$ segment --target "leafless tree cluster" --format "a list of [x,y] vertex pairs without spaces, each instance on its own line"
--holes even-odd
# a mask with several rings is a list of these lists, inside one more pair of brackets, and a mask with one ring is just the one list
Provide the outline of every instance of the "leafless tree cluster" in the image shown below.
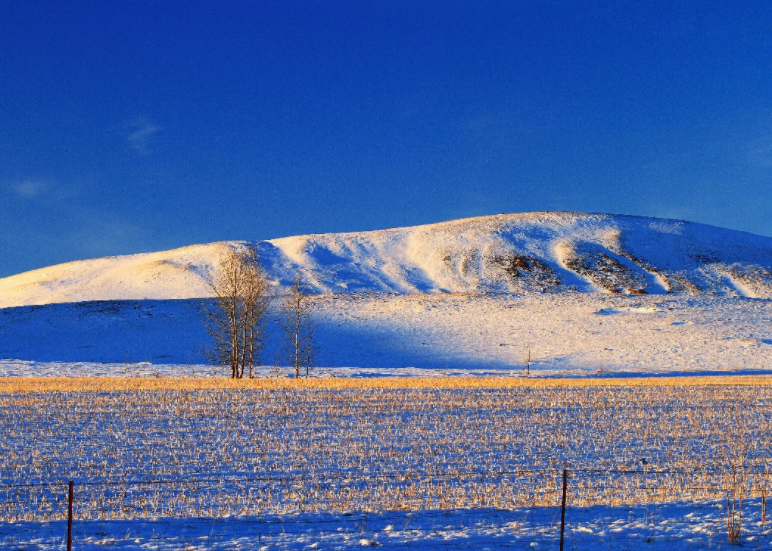
[[[259,361],[259,355],[265,343],[266,320],[269,303],[269,284],[256,250],[252,247],[231,250],[222,256],[216,273],[208,275],[208,283],[214,299],[214,305],[204,307],[205,323],[208,333],[213,337],[214,343],[208,354],[210,361],[218,365],[230,366],[231,378],[253,377],[253,368]],[[303,371],[308,377],[313,359],[313,342],[315,327],[312,318],[312,303],[308,294],[304,294],[302,279],[297,275],[282,304],[279,324],[283,338],[280,347],[280,358],[294,368],[295,376],[299,377]]]
[[256,363],[264,343],[265,317],[268,306],[268,282],[262,267],[256,250],[251,246],[240,250],[233,249],[221,257],[217,274],[209,276],[208,281],[214,300],[214,306],[205,306],[205,326],[215,342],[209,352],[210,360],[220,365],[230,366],[231,378],[242,378],[246,371],[251,379],[253,367]]
[[313,359],[313,349],[314,335],[316,327],[312,319],[312,310],[309,295],[303,293],[301,276],[296,276],[282,307],[281,328],[285,338],[284,357],[294,369],[295,377],[300,377],[302,371],[306,371],[304,376],[308,377]]

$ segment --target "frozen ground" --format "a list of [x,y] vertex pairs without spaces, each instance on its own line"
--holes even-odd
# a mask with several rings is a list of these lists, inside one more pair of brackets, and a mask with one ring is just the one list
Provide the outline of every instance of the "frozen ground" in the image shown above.
[[[445,387],[432,380],[396,387],[381,379],[376,386],[329,380],[306,386],[267,384],[239,387],[228,385],[186,390],[173,380],[148,381],[143,390],[63,390],[61,381],[47,381],[50,391],[16,392],[0,386],[0,548],[24,550],[62,549],[67,479],[75,479],[75,549],[163,549],[357,549],[363,547],[434,549],[556,549],[563,467],[569,468],[566,549],[728,549],[725,506],[729,488],[743,489],[743,548],[770,548],[769,524],[762,524],[759,496],[768,491],[772,388],[767,381],[717,383],[704,379],[674,384],[662,379],[637,385],[578,384],[570,381],[537,381],[525,386]],[[741,483],[726,485],[730,466],[742,465]]]
[[[560,507],[506,509],[477,509],[434,511],[266,516],[219,519],[167,519],[124,521],[80,521],[75,523],[73,547],[83,550],[111,549],[124,550],[185,550],[189,551],[343,549],[518,549],[522,550],[557,549],[559,542]],[[746,503],[743,545],[732,544],[727,540],[723,503],[715,501],[632,506],[569,507],[566,514],[565,549],[572,551],[596,549],[622,551],[643,549],[661,551],[704,549],[768,549],[772,540],[769,523],[761,524],[758,499]],[[51,551],[62,549],[65,541],[66,523],[59,521],[46,523],[0,523],[0,544],[8,550]]]
[[[535,376],[656,373],[665,374],[763,372],[772,371],[772,301],[765,299],[670,295],[626,296],[573,293],[523,294],[379,294],[323,295],[315,296],[317,331],[317,375],[375,375],[399,367],[393,374],[408,375],[427,369],[436,374],[522,374],[528,349],[532,358],[531,373]],[[0,365],[0,374],[18,376],[41,375],[216,375],[205,363],[202,351],[209,340],[200,321],[199,300],[171,300],[167,301],[104,301],[0,309]],[[275,362],[277,346],[276,323],[271,323],[262,361],[268,366]]]

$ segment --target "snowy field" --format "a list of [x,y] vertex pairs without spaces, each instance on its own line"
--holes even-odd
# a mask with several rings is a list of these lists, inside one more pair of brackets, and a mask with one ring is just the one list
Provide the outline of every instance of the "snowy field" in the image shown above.
[[[639,297],[572,293],[517,295],[506,294],[322,295],[315,297],[317,330],[317,364],[323,367],[318,374],[341,375],[386,373],[386,369],[405,368],[403,375],[426,369],[453,374],[475,373],[502,374],[523,373],[525,352],[530,348],[533,376],[660,373],[664,374],[749,373],[772,372],[772,301],[766,299],[665,295]],[[0,310],[0,360],[0,374],[18,376],[57,375],[211,375],[201,353],[209,341],[201,322],[198,300],[161,301],[107,301],[8,308]],[[269,322],[269,338],[261,360],[269,367],[277,356],[277,329]],[[367,369],[340,369],[366,365]]]
[[[772,426],[772,381],[765,377],[549,380],[435,377],[430,379],[401,378],[319,379],[297,383],[280,378],[235,382],[222,379],[4,379],[0,387],[0,546],[12,549],[59,549],[63,545],[66,480],[75,479],[76,548],[187,549],[425,548],[553,548],[557,545],[562,468],[569,468],[566,549],[609,549],[727,549],[726,498],[743,490],[743,545],[767,549],[771,540],[767,522],[761,522],[761,496],[767,494]],[[727,483],[731,473],[740,474],[736,484]]]
[[[217,551],[334,549],[424,549],[431,550],[468,549],[558,550],[560,507],[533,508],[445,510],[412,512],[270,515],[221,519],[149,519],[114,521],[93,520],[76,522],[74,532],[75,548],[90,551],[106,549]],[[652,505],[574,507],[567,510],[564,548],[571,551],[602,550],[634,551],[641,549],[660,551],[693,550],[768,549],[772,543],[769,521],[761,523],[759,499],[747,501],[744,522],[746,533],[740,546],[727,541],[723,501],[681,502]],[[0,523],[3,549],[38,551],[53,551],[65,548],[66,522],[38,522]]]

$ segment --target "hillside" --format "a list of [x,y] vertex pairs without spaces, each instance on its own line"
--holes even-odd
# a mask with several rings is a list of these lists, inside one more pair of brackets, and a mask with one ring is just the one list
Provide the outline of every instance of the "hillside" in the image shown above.
[[[268,275],[276,287],[287,283],[299,272],[317,293],[375,293],[572,292],[639,295],[652,294],[722,295],[761,298],[772,297],[772,238],[684,221],[604,214],[547,212],[488,216],[413,227],[353,233],[307,235],[256,242]],[[223,242],[190,246],[168,251],[70,262],[0,279],[0,307],[101,300],[177,299],[207,297],[206,275],[226,248],[244,246],[247,242]]]
[[[772,238],[682,221],[611,215],[564,213],[535,213],[481,217],[422,226],[368,232],[298,236],[255,243],[274,287],[266,344],[261,361],[268,366],[276,362],[280,336],[277,325],[282,286],[299,272],[316,292],[317,365],[342,373],[401,368],[435,369],[439,372],[520,373],[529,350],[535,374],[759,372],[771,370],[772,315]],[[207,296],[206,275],[230,247],[244,247],[248,242],[220,242],[161,252],[78,261],[0,279],[0,376],[69,373],[208,373],[203,352],[209,341],[201,321],[201,298]]]
[[[427,294],[327,294],[314,297],[317,353],[316,364],[326,369],[318,371],[339,374],[357,373],[416,374],[399,368],[435,369],[437,373],[522,373],[525,354],[530,349],[533,375],[585,375],[593,373],[746,373],[772,370],[772,301],[729,297],[632,296],[591,293],[534,293],[525,295]],[[187,300],[86,302],[0,309],[0,375],[152,374],[183,375],[212,373],[201,351],[209,340],[201,322],[199,299]],[[271,307],[266,346],[260,360],[270,367],[276,360],[280,332],[273,321],[278,316],[276,298]],[[63,364],[42,365],[38,362],[67,362]]]

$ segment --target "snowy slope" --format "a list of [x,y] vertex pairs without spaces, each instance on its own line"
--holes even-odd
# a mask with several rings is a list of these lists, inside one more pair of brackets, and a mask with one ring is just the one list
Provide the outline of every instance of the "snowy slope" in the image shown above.
[[225,242],[187,247],[168,251],[77,261],[40,269],[0,279],[0,307],[23,305],[76,302],[102,300],[164,298],[173,299],[205,296],[207,292],[206,273],[228,249],[230,245]]
[[[433,369],[451,373],[522,373],[525,354],[530,350],[532,375],[570,375],[644,373],[768,372],[772,370],[772,301],[744,298],[672,295],[629,296],[592,293],[535,293],[526,295],[428,294],[328,294],[315,296],[316,364],[337,375],[364,371],[343,368],[381,368],[397,375],[401,368]],[[208,373],[211,369],[194,367],[206,362],[202,350],[211,343],[201,323],[199,300],[86,302],[0,309],[0,375],[117,374],[165,373],[182,375]],[[280,335],[276,322],[278,299],[274,299],[269,320],[268,340],[260,360],[269,366],[276,361]],[[97,362],[106,365],[45,366],[28,362]]]
[[[287,283],[299,272],[317,292],[462,293],[486,291],[502,292],[569,291],[633,294],[700,294],[772,298],[772,238],[684,221],[602,214],[547,212],[480,217],[414,227],[355,233],[309,235],[263,241],[256,244],[267,271],[275,286]],[[98,300],[193,298],[207,296],[206,275],[226,248],[244,246],[244,241],[198,245],[168,251],[71,262],[0,279],[0,307]]]

